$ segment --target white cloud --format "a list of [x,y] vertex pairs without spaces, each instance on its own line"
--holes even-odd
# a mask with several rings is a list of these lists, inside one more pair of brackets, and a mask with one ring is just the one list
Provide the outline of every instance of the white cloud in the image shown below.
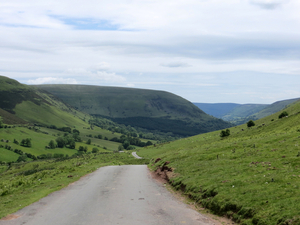
[[122,83],[126,81],[126,80],[127,79],[122,76],[118,75],[114,73],[110,73],[105,71],[97,71],[97,73],[93,75],[93,77],[100,80],[112,82],[117,83]]
[[275,9],[286,3],[288,3],[288,0],[250,0],[250,3],[258,6],[264,9]]
[[192,66],[187,63],[181,62],[171,62],[169,63],[161,63],[160,65],[164,67],[168,67],[172,68],[177,67],[188,67]]
[[48,77],[41,77],[43,78],[39,78],[32,80],[28,80],[27,83],[28,84],[32,85],[37,84],[78,84],[78,83],[75,79],[69,78],[64,78]]
[[[292,78],[293,83],[299,83],[300,67],[300,2],[296,0],[182,0],[147,1],[133,0],[127,2],[116,0],[102,0],[100,5],[98,0],[64,0],[60,1],[46,0],[41,1],[31,0],[11,0],[1,3],[0,12],[0,74],[8,76],[33,83],[54,82],[74,82],[87,84],[104,85],[134,86],[140,88],[148,88],[172,91],[192,99],[204,96],[213,100],[211,96],[216,92],[216,99],[221,96],[221,88],[224,77],[233,81],[240,80],[244,73],[252,72],[261,76],[257,79],[261,81],[269,74]],[[296,98],[297,88],[281,81],[284,90],[291,90],[287,95]],[[239,87],[230,82],[223,86],[236,93]],[[187,76],[190,84],[202,84],[201,88],[191,88],[186,82]],[[272,90],[266,88],[259,91],[261,97]],[[272,80],[269,84],[265,82],[265,87],[273,86],[280,81]],[[248,87],[257,90],[255,85],[248,82]],[[247,98],[247,94],[239,94],[239,99]],[[204,89],[206,93],[200,93],[199,89]],[[273,10],[261,10],[257,7]],[[205,72],[209,78],[204,78]]]

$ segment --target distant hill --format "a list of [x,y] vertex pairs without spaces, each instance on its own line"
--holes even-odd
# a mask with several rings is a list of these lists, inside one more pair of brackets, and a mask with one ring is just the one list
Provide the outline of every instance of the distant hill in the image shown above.
[[163,91],[128,88],[112,87],[106,87],[86,85],[35,85],[35,87],[45,90],[58,97],[68,104],[81,111],[94,116],[99,116],[108,118],[116,122],[132,126],[141,127],[146,129],[163,131],[164,132],[171,132],[176,135],[187,136],[194,135],[224,128],[232,126],[231,124],[222,120],[213,117],[208,115],[190,102],[176,95]]
[[277,112],[283,109],[292,103],[298,100],[299,98],[284,100],[276,102],[272,104],[247,104],[225,103],[193,103],[198,107],[208,114],[213,116],[233,123],[238,125],[246,122],[250,120],[256,120],[268,116]]
[[273,114],[282,110],[290,105],[295,102],[299,100],[300,98],[296,98],[294,99],[290,99],[286,100],[278,101],[270,105],[269,105],[260,111],[250,116],[252,116],[256,119],[260,119]]

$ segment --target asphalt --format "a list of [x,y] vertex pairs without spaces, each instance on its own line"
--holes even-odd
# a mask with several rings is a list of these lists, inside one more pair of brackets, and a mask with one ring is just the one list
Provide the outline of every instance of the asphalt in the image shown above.
[[212,225],[214,223],[206,217],[191,209],[171,195],[162,184],[152,179],[150,173],[145,165],[132,165],[130,166],[113,166],[103,167],[61,190],[53,193],[33,204],[24,208],[10,216],[11,220],[0,220],[0,225],[19,225],[23,224],[30,225],[112,225],[120,224],[125,225],[139,225],[143,224],[148,225],[170,225],[185,224],[192,225],[197,224],[202,225],[207,224]]

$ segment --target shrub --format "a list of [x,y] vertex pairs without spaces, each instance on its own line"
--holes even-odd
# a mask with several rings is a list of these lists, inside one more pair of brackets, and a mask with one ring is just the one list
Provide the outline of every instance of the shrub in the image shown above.
[[91,139],[88,139],[86,143],[87,144],[91,144]]
[[247,122],[247,127],[251,127],[256,125],[255,124],[253,120],[251,120]]
[[220,137],[226,137],[230,135],[230,130],[228,129],[224,130],[222,130],[220,134]]
[[49,143],[49,148],[51,149],[55,149],[56,145],[55,141],[51,140]]
[[98,153],[99,151],[99,149],[97,148],[93,148],[92,151],[92,153]]
[[27,139],[22,139],[21,144],[19,145],[26,147],[31,147],[32,146],[31,141],[31,139],[29,138],[25,138]]
[[281,113],[278,118],[280,119],[284,117],[288,116],[288,113],[285,111]]

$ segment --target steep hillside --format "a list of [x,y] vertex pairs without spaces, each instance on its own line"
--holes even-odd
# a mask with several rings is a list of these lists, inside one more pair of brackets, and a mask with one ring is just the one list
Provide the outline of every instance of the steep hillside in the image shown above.
[[[300,150],[299,146],[300,124],[300,101],[298,100],[284,109],[289,115],[280,119],[281,111],[256,121],[256,126],[248,128],[246,124],[230,128],[230,135],[224,138],[220,138],[220,131],[208,133],[180,140],[167,144],[158,145],[154,147],[140,150],[137,155],[151,159],[150,164],[159,174],[168,175],[171,184],[177,189],[183,190],[185,194],[204,207],[219,215],[224,215],[242,224],[263,224],[267,225],[282,224],[300,224],[299,212],[300,208],[300,169],[299,164]],[[156,163],[155,163],[156,158],[162,159]]]
[[195,105],[206,113],[220,119],[225,115],[227,114],[235,108],[239,106],[240,106],[240,104],[232,103],[192,103]]
[[2,76],[0,76],[0,114],[5,124],[13,124],[36,123],[43,125],[67,126],[81,125],[79,126],[85,126],[88,124],[83,121],[85,117],[90,116],[80,112],[62,102],[52,95],[43,91],[20,83],[15,80]]
[[51,93],[77,109],[91,115],[105,117],[117,122],[128,125],[154,130],[159,130],[165,132],[171,132],[177,135],[185,136],[198,134],[231,126],[231,124],[208,115],[187,100],[173,94],[167,92],[150,90],[127,88],[107,87],[80,85],[37,85],[36,87],[47,91]]

